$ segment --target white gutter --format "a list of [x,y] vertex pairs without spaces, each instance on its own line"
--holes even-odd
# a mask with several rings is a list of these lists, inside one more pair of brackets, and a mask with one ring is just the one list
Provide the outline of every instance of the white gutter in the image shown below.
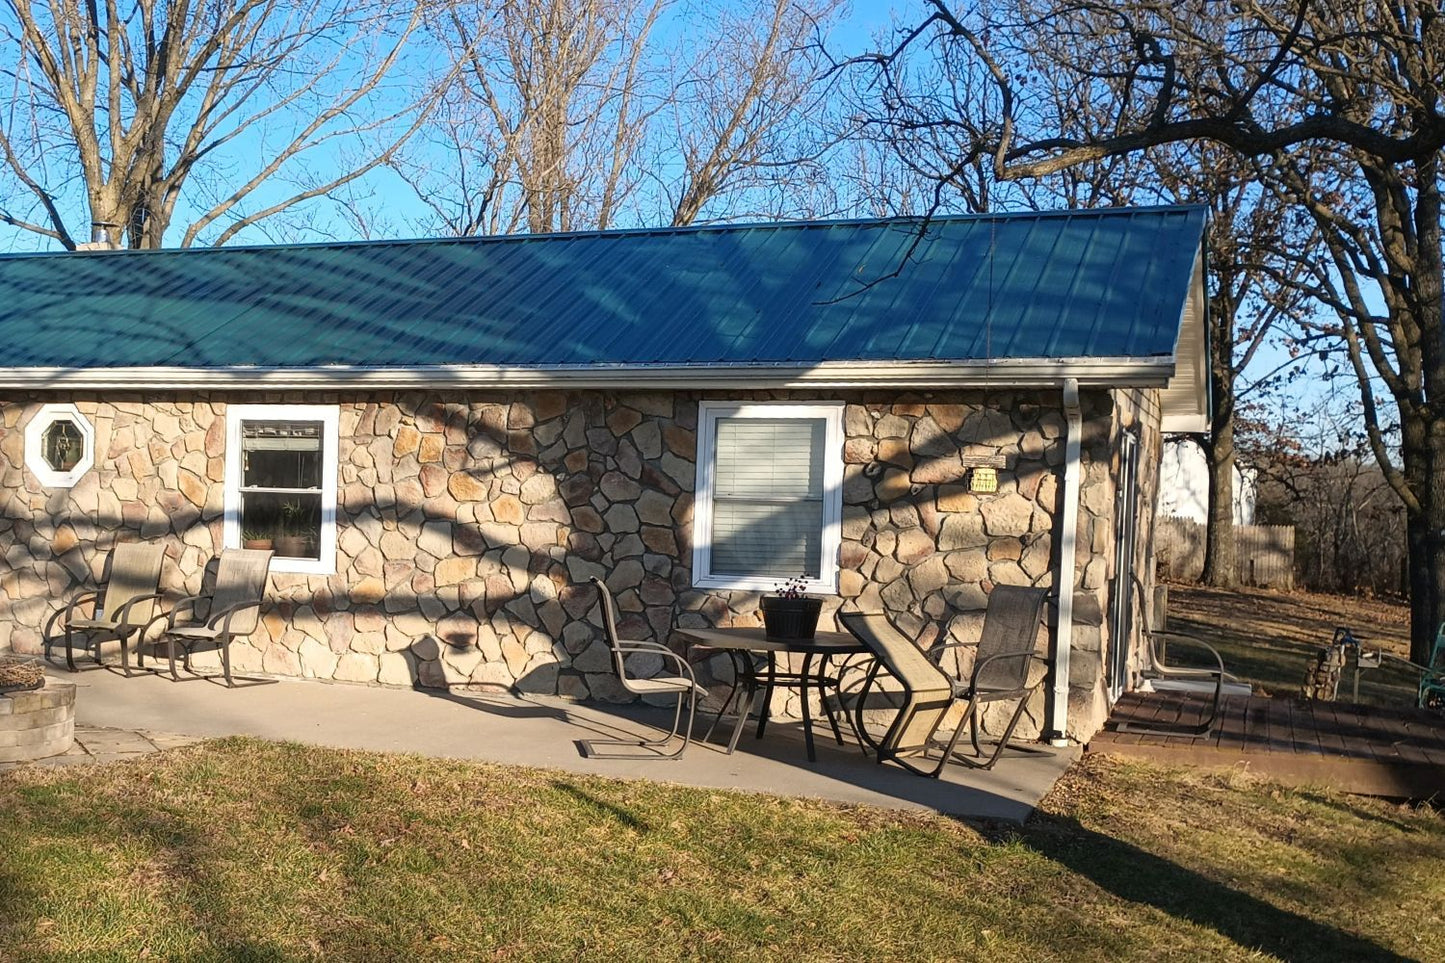
[[1050,743],[1060,747],[1068,745],[1067,723],[1070,682],[1070,658],[1072,639],[1072,614],[1075,579],[1076,540],[1080,484],[1080,459],[1082,419],[1079,397],[1079,381],[1069,378],[1063,385],[1063,405],[1066,418],[1065,452],[1062,514],[1059,548],[1059,571],[1055,582],[1058,594],[1052,717],[1054,733]]
[[1163,387],[1174,374],[1174,359],[1087,358],[1083,359],[1030,359],[983,362],[835,362],[811,364],[689,365],[565,365],[543,366],[453,365],[414,367],[323,366],[315,367],[234,366],[207,368],[181,367],[0,367],[0,388],[31,389],[132,389],[289,390],[353,388],[389,389],[440,388],[495,389],[591,388],[686,389],[824,389],[894,387],[927,390],[997,386],[1002,382],[1017,388],[1052,388],[1071,380],[1088,387],[1134,386]]

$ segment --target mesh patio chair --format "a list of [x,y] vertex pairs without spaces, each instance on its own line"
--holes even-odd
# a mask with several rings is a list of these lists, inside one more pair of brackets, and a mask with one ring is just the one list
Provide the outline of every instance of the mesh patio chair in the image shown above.
[[81,636],[97,665],[102,665],[100,647],[102,642],[115,640],[120,642],[123,668],[129,673],[128,644],[133,636],[139,642],[155,614],[157,601],[162,594],[158,589],[165,548],[160,542],[123,542],[115,545],[111,552],[105,589],[80,593],[50,617],[44,633],[46,640],[53,640],[58,632],[63,632],[67,667],[72,672],[78,671],[74,657],[77,636]]
[[[225,685],[236,687],[231,670],[229,646],[235,637],[248,635],[256,630],[273,552],[269,550],[228,549],[221,553],[212,593],[179,599],[165,618],[166,626],[157,640],[166,642],[170,674],[173,680],[180,681],[176,671],[176,647],[183,650],[183,665],[187,672],[193,672],[191,661],[193,650],[201,646],[219,649]],[[182,621],[182,611],[189,611],[190,621]],[[259,684],[276,680],[253,679],[248,681]]]
[[[1207,733],[1215,726],[1226,690],[1244,688],[1236,677],[1226,671],[1221,654],[1207,643],[1187,635],[1166,630],[1156,625],[1151,613],[1143,629],[1148,665],[1141,674],[1141,679],[1149,682],[1154,691],[1204,692],[1214,683],[1209,711],[1196,723],[1159,724],[1122,721],[1115,725],[1116,731],[1135,734],[1195,736]],[[1175,644],[1182,645],[1201,653],[1215,664],[1211,667],[1193,667],[1167,664],[1168,647]],[[1131,581],[1141,600],[1145,598],[1144,585],[1136,574],[1131,573]]]
[[[679,759],[689,746],[698,698],[707,696],[707,691],[696,682],[692,668],[683,657],[660,643],[620,639],[617,633],[615,603],[608,588],[600,578],[593,577],[589,580],[598,588],[603,611],[604,631],[618,678],[626,691],[638,696],[677,695],[677,704],[672,729],[659,739],[601,739],[581,740],[580,744],[588,757],[597,757],[596,747],[639,747],[655,751],[640,753],[606,753],[606,758],[662,758]],[[676,671],[677,675],[665,675],[642,679],[629,675],[626,658],[634,654],[646,654],[659,656]],[[661,748],[680,735],[683,742],[674,752],[660,752]],[[683,706],[687,707],[687,724],[682,726]]]
[[[870,648],[876,659],[859,689],[852,696],[855,732],[876,751],[879,763],[891,760],[911,772],[936,778],[950,760],[975,768],[991,769],[1007,747],[1030,696],[1044,680],[1047,662],[1034,651],[1047,589],[1000,585],[991,590],[979,643],[937,644],[926,652],[879,614],[841,613],[838,617],[843,627]],[[979,742],[978,715],[984,705],[1015,700],[1016,707],[991,753],[986,756]],[[953,678],[938,664],[945,650],[965,645],[977,647],[974,665],[968,680]],[[879,709],[897,710],[883,738],[875,741],[865,728],[864,712]],[[968,704],[951,736],[945,742],[936,735],[950,707],[959,700]],[[969,729],[973,755],[960,754],[956,746],[965,729]],[[933,768],[916,765],[909,757],[919,756],[928,761],[935,750],[942,752]]]

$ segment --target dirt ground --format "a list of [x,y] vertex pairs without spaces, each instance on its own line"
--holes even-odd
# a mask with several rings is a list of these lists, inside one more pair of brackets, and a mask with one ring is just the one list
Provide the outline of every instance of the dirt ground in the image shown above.
[[[1298,695],[1306,672],[1317,650],[1329,644],[1336,627],[1348,628],[1367,650],[1379,649],[1402,658],[1408,657],[1409,609],[1404,602],[1309,593],[1243,588],[1227,591],[1178,583],[1169,585],[1168,630],[1195,637],[1219,649],[1230,672],[1255,685],[1257,693],[1286,697]],[[1407,667],[1387,663],[1384,668],[1363,670],[1360,679],[1360,701],[1380,705],[1414,705],[1417,676]],[[1345,699],[1353,682],[1352,663],[1342,679],[1340,696]],[[1185,661],[1183,647],[1177,650],[1180,663]]]

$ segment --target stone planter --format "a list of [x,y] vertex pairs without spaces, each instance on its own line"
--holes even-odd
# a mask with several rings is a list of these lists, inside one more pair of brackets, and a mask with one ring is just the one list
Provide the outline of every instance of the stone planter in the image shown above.
[[814,637],[821,610],[821,599],[808,597],[788,598],[777,596],[763,596],[760,602],[767,636],[779,639],[810,639]]
[[69,750],[74,743],[74,684],[47,679],[45,686],[39,689],[18,691],[0,696],[0,762],[17,762],[37,759],[60,754]]

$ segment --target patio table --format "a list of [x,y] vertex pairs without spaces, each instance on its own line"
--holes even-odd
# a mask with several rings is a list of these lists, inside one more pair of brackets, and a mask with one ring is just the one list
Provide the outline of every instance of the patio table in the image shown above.
[[[745,694],[738,708],[738,716],[728,744],[728,753],[734,752],[759,687],[765,689],[755,737],[762,738],[768,718],[772,694],[776,686],[797,687],[801,696],[804,734],[809,761],[816,761],[808,693],[812,687],[821,694],[838,684],[838,679],[827,672],[831,657],[868,653],[869,649],[848,632],[818,631],[812,639],[784,639],[769,637],[763,627],[753,628],[679,628],[675,632],[693,644],[725,652],[732,658]],[[800,671],[778,671],[777,656],[800,653],[804,658]],[[833,709],[823,697],[823,707],[838,745],[844,744]],[[726,701],[719,711],[719,719],[728,706]]]

